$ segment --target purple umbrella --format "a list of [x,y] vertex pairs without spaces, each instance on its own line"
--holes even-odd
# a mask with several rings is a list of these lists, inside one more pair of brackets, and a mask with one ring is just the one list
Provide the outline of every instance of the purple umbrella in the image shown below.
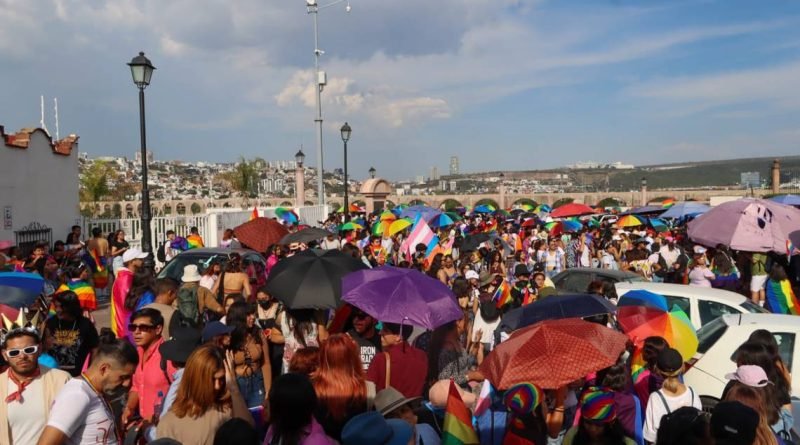
[[688,235],[694,241],[707,246],[726,245],[733,249],[755,252],[773,251],[779,253],[785,253],[787,240],[791,232],[795,231],[800,223],[800,210],[768,200],[747,198],[725,203],[713,208],[688,224]]
[[346,275],[342,280],[342,300],[360,309],[379,320],[386,322],[407,324],[421,327],[431,330],[462,317],[463,313],[450,289],[438,280],[427,276],[414,269],[406,269],[387,266],[383,266],[378,268],[358,271]]

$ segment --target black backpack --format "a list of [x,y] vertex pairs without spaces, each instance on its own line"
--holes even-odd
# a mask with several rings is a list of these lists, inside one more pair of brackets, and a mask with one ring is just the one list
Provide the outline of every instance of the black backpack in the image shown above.
[[166,263],[166,254],[165,250],[166,240],[164,242],[160,243],[160,245],[157,250],[156,256],[158,261],[162,263]]

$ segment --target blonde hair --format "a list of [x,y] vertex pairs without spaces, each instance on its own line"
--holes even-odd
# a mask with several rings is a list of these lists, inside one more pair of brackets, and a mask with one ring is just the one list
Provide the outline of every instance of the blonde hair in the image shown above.
[[676,393],[683,385],[680,381],[679,377],[683,374],[683,365],[681,368],[677,370],[670,373],[661,370],[656,367],[656,370],[664,379],[662,386],[662,388],[672,393]]

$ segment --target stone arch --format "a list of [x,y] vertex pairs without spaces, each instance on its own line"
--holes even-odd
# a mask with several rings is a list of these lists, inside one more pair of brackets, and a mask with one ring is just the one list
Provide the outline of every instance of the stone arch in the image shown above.
[[475,207],[482,205],[490,205],[494,207],[496,209],[500,209],[498,202],[491,198],[484,198],[475,202]]
[[164,203],[161,208],[164,215],[168,216],[173,214],[173,209],[171,204],[169,203]]
[[411,199],[408,203],[409,206],[420,205],[428,206],[428,202],[424,200],[417,198],[413,199]]
[[290,201],[282,201],[280,204],[281,207],[292,207],[293,203]]
[[176,204],[175,212],[179,215],[185,215],[187,210],[186,207],[186,205],[182,202],[180,202]]
[[223,204],[223,208],[231,208],[231,205],[229,201],[225,201]]
[[463,204],[459,201],[453,198],[450,198],[443,200],[437,207],[443,210],[448,210],[446,211],[452,210],[459,207],[463,207]]
[[538,204],[534,199],[528,198],[522,197],[524,198],[518,198],[512,202],[511,207],[526,205],[528,205],[535,208]]
[[316,204],[313,201],[307,200],[303,203],[305,207],[306,206],[313,206]]
[[129,203],[128,202],[125,206],[125,216],[126,218],[130,218],[134,217],[135,213],[135,210],[133,204]]
[[388,210],[389,210],[393,209],[396,205],[394,201],[388,200],[387,199],[384,203],[384,208]]
[[626,201],[614,196],[610,196],[602,199],[597,202],[597,206],[605,208],[606,207],[616,207],[627,206]]

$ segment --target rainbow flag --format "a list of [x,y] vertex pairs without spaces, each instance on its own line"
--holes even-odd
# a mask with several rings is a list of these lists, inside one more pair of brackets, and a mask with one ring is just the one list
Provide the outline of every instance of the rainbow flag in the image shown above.
[[103,271],[105,268],[102,260],[95,249],[93,249],[88,253],[91,257],[95,264],[94,271],[97,272]]
[[98,289],[105,289],[109,283],[109,273],[103,262],[103,258],[98,255],[96,250],[92,248],[92,250],[83,255],[82,259],[86,264],[92,275],[93,286]]
[[78,297],[82,310],[92,311],[96,310],[97,306],[96,299],[96,295],[93,287],[88,283],[82,280],[71,280],[69,283],[63,284],[56,290],[56,294],[66,291],[73,291]]
[[257,207],[254,207],[253,211],[249,219],[251,221],[259,217],[260,217]]
[[791,256],[796,254],[800,254],[800,249],[799,249],[793,244],[791,240],[787,239],[786,242],[786,251],[787,257],[791,257]]
[[186,240],[188,245],[188,249],[191,249],[204,247],[203,238],[199,235],[190,235],[185,238],[187,239]]
[[511,303],[512,299],[511,292],[511,287],[505,279],[497,288],[491,300],[496,302],[496,307],[501,308],[507,304]]
[[454,445],[479,444],[478,437],[472,425],[472,416],[462,400],[454,382],[451,379],[443,426],[443,431],[441,445]]
[[793,291],[789,280],[774,281],[769,279],[766,286],[766,302],[771,311],[775,313],[798,315],[800,310],[800,305]]

